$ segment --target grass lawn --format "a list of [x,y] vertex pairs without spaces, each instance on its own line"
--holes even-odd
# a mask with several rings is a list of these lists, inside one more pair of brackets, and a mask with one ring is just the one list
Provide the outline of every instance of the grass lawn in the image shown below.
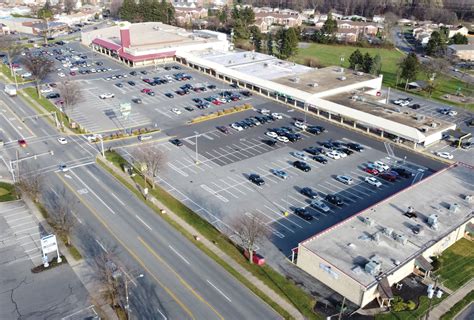
[[[322,65],[327,66],[334,65],[339,66],[342,55],[344,58],[343,67],[349,68],[349,58],[353,51],[359,49],[364,55],[367,51],[372,57],[378,53],[382,59],[382,63],[383,85],[391,87],[396,87],[397,71],[397,64],[405,55],[399,51],[394,49],[372,48],[361,48],[353,46],[339,45],[327,45],[314,43],[310,43],[307,48],[300,48],[294,60],[299,63],[303,64],[305,58],[316,58]],[[451,77],[445,76],[438,76],[436,90],[432,93],[432,98],[448,104],[462,106],[474,110],[474,104],[460,104],[445,100],[442,97],[446,94],[455,94],[457,88],[461,86],[461,91],[465,96],[474,95],[474,88],[466,88],[465,83]],[[418,80],[427,80],[426,75],[420,72],[418,76]],[[412,92],[421,96],[428,97],[425,92],[418,93]],[[404,90],[404,84],[399,84],[398,88]]]
[[17,199],[14,186],[11,184],[0,182],[0,202],[5,202],[15,200]]
[[[429,300],[427,296],[421,296],[420,299],[419,304],[415,310],[409,311],[394,312],[394,311],[384,314],[379,314],[375,316],[375,320],[409,320],[418,319],[424,315],[428,309],[429,305]],[[434,297],[431,306],[432,308],[447,296],[445,295],[440,299]]]
[[[260,267],[249,264],[237,247],[234,246],[229,240],[210,224],[186,206],[173,197],[157,185],[155,189],[149,188],[149,192],[181,218],[191,225],[209,240],[214,242],[219,248],[271,288],[278,294],[291,303],[308,319],[323,319],[318,315],[312,311],[315,301],[312,297],[283,276],[268,266]],[[198,242],[179,225],[173,220],[166,215],[162,215],[163,218],[208,255],[223,267],[236,278],[271,306],[286,319],[290,318],[288,313],[264,294],[253,284],[206,247]],[[106,152],[107,159],[119,168],[123,168],[123,165],[128,165],[125,159],[115,152]],[[121,177],[117,175],[106,166],[99,161],[101,165],[123,184],[127,187],[138,197],[143,199],[143,197],[137,189]],[[135,183],[143,186],[144,182],[141,176],[137,174],[133,179]],[[160,210],[148,202],[146,203],[157,212]]]
[[463,238],[444,251],[439,258],[440,266],[436,272],[441,278],[442,283],[451,290],[455,290],[474,277],[474,243],[471,241]]

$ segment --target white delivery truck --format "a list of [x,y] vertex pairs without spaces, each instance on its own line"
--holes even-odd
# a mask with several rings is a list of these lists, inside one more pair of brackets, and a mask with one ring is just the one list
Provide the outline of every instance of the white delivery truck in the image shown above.
[[15,96],[17,95],[17,91],[15,86],[13,85],[6,85],[4,90],[6,94],[7,94],[11,97]]

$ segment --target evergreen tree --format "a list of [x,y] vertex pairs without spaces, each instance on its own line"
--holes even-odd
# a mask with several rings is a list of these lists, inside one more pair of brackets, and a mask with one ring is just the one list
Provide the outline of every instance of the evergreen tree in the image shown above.
[[274,54],[273,41],[274,41],[273,38],[272,33],[270,32],[267,37],[267,53],[268,55],[272,55]]
[[419,72],[420,68],[420,64],[417,57],[415,53],[410,53],[401,61],[399,65],[400,75],[401,78],[406,80],[405,89],[406,90],[409,81],[415,80],[418,72]]
[[426,47],[426,53],[431,56],[442,56],[446,54],[447,50],[447,39],[446,35],[444,31],[439,32],[437,31],[433,31]]
[[362,68],[363,72],[368,73],[372,70],[373,63],[373,59],[367,51],[363,57],[363,61]]
[[337,22],[336,20],[332,18],[332,14],[330,13],[329,13],[325,22],[322,28],[323,33],[326,34],[332,34],[337,31]]
[[253,43],[257,52],[261,52],[262,46],[262,41],[263,37],[258,27],[254,26],[252,26],[249,28],[251,36],[253,40]]
[[282,28],[278,30],[276,36],[278,45],[278,49],[280,58],[285,59],[289,58],[297,53],[298,45],[298,36],[296,32],[295,28],[290,28],[286,29]]
[[356,70],[357,70],[363,66],[364,59],[362,54],[359,49],[356,49],[351,55],[349,58],[349,68]]
[[457,33],[451,38],[450,43],[453,44],[468,44],[468,38],[466,36],[459,33]]
[[380,74],[381,70],[382,63],[381,58],[382,57],[378,54],[377,53],[373,59],[372,67],[370,71],[371,74],[379,76],[378,75]]
[[138,6],[134,0],[124,0],[122,6],[119,11],[119,17],[123,20],[130,21],[134,21],[135,17],[136,14],[138,10]]

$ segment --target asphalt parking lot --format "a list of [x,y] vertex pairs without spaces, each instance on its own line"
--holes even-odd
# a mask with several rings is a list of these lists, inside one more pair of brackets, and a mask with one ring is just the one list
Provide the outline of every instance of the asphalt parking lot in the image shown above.
[[[158,181],[172,194],[216,226],[225,231],[235,215],[254,213],[267,225],[272,235],[271,239],[278,249],[286,254],[302,240],[341,221],[347,217],[422,179],[444,166],[440,163],[413,153],[400,150],[393,145],[387,148],[385,144],[318,120],[308,117],[308,123],[325,126],[329,131],[317,136],[301,131],[302,139],[294,143],[277,143],[274,147],[261,142],[269,138],[264,134],[270,128],[293,125],[293,118],[303,118],[300,114],[279,104],[267,101],[256,106],[281,113],[284,118],[239,132],[233,129],[227,134],[215,129],[221,125],[228,126],[231,122],[258,115],[257,111],[251,110],[195,125],[166,130],[166,134],[180,138],[184,146],[178,147],[166,141],[147,145],[166,153],[167,163]],[[296,159],[291,153],[306,148],[328,140],[359,143],[366,149],[338,160],[328,159],[328,164],[321,164],[313,160],[306,161],[311,167],[311,172],[304,172],[292,166]],[[383,184],[377,189],[363,180],[370,175],[363,170],[369,162],[378,160],[405,168],[413,175],[409,178],[401,178],[391,182],[379,179]],[[329,194],[337,194],[345,203],[341,208],[324,201],[330,210],[325,212],[309,207],[310,199],[300,193],[302,187],[310,187],[322,198]],[[294,214],[294,208],[306,207],[313,219],[308,221]],[[346,186],[334,178],[339,174],[349,175],[355,180],[352,185]],[[266,181],[262,187],[248,180],[249,174],[258,174]],[[287,179],[280,178],[272,173],[272,169],[284,170],[288,175]],[[133,157],[134,147],[120,149],[127,157]]]

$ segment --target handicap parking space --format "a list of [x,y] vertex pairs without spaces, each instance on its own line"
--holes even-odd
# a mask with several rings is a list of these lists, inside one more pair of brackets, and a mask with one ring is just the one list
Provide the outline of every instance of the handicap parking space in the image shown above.
[[[153,146],[167,153],[167,161],[157,181],[169,192],[219,228],[229,226],[234,216],[241,214],[257,214],[258,218],[267,225],[274,242],[281,251],[286,251],[303,239],[340,221],[431,174],[431,170],[424,166],[416,163],[415,159],[397,158],[395,154],[388,154],[383,144],[367,139],[362,139],[348,131],[313,119],[307,119],[310,123],[327,126],[328,132],[316,135],[299,130],[302,139],[293,143],[280,142],[270,146],[262,141],[269,139],[264,133],[271,128],[293,125],[293,117],[299,117],[299,114],[285,111],[284,107],[273,103],[268,103],[259,106],[284,114],[284,119],[239,131],[231,129],[227,134],[215,129],[218,125],[227,125],[239,119],[257,115],[256,111],[249,111],[213,121],[209,121],[199,126],[173,131],[184,144],[178,147],[164,140]],[[307,173],[293,166],[294,161],[299,160],[292,154],[311,146],[320,146],[321,142],[330,140],[346,143],[356,142],[364,148],[363,152],[357,152],[337,160],[329,159],[326,165],[311,159],[306,160],[312,170]],[[392,182],[379,178],[381,187],[373,187],[364,180],[369,174],[364,171],[368,162],[382,161],[386,164],[405,168],[412,175],[408,178],[401,178]],[[329,208],[327,212],[311,207],[311,200],[300,192],[303,187],[311,187]],[[343,200],[344,206],[340,207],[325,200],[326,195],[336,195]],[[334,179],[338,174],[350,175],[355,183],[346,185]],[[309,221],[294,213],[296,208],[305,208],[312,217]],[[249,180],[250,174],[258,174],[264,181],[265,185],[257,185]],[[135,147],[126,148],[119,150],[132,158]],[[274,168],[286,172],[286,180],[273,173]]]

